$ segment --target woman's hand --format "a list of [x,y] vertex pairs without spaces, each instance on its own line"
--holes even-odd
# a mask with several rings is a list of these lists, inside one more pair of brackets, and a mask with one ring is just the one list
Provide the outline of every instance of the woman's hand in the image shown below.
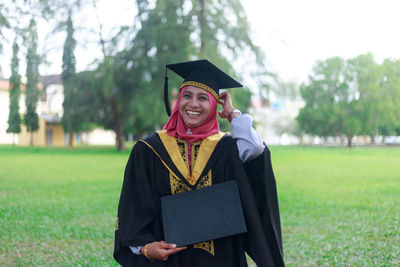
[[223,106],[223,110],[218,112],[218,113],[221,118],[224,118],[229,119],[230,111],[231,113],[235,109],[232,104],[231,98],[228,92],[224,92],[220,94],[218,103],[222,105]]
[[[146,245],[147,247],[147,256],[153,259],[159,260],[166,261],[170,255],[177,253],[183,250],[187,249],[187,247],[177,247],[176,244],[167,243],[163,241],[159,241],[161,242],[153,242]],[[144,254],[144,245],[141,249],[141,253]]]

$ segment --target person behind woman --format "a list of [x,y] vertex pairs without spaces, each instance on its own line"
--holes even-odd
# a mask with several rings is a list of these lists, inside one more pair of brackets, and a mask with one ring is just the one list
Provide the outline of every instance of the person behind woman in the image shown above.
[[[137,142],[133,148],[127,164],[120,198],[115,236],[114,258],[123,266],[182,266],[186,267],[247,266],[245,252],[253,259],[258,266],[284,266],[279,212],[275,180],[272,169],[269,150],[264,144],[259,134],[252,127],[252,117],[239,111],[233,107],[229,94],[225,92],[219,95],[219,89],[242,86],[207,60],[200,60],[169,65],[167,67],[186,79],[181,86],[179,96],[169,120],[163,129]],[[245,233],[207,241],[185,247],[178,247],[174,244],[164,242],[160,198],[221,183],[230,180],[237,181],[247,229]],[[231,124],[231,135],[220,132],[217,120],[217,104],[222,104],[223,109],[218,113],[220,117],[228,120]],[[169,112],[168,99],[166,98],[167,112]]]

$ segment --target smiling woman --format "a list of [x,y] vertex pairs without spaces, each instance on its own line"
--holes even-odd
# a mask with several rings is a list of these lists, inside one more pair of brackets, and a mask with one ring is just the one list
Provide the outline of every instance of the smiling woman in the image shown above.
[[[207,119],[211,119],[214,114],[210,114],[210,105],[216,106],[217,104],[215,98],[209,93],[205,90],[194,86],[189,86],[181,89],[183,93],[179,103],[179,112],[185,124],[190,128],[194,128],[200,126]],[[212,103],[210,103],[210,99],[213,99]]]
[[[219,94],[219,89],[243,86],[206,60],[191,61],[166,66],[185,79],[180,88],[180,93],[169,120],[163,129],[137,142],[132,151],[126,167],[124,181],[119,204],[115,240],[114,258],[124,266],[187,266],[210,267],[223,266],[242,267],[247,266],[245,252],[253,259],[258,266],[284,266],[278,205],[276,187],[268,148],[264,145],[260,136],[252,127],[252,118],[234,108],[228,93]],[[203,202],[196,199],[191,204],[196,203],[193,207],[201,206],[201,210],[206,211],[204,217],[192,218],[196,211],[190,210],[190,216],[177,207],[167,211],[162,208],[161,199],[183,193],[179,198],[194,190],[201,189],[226,182],[236,183],[244,216],[240,217],[247,227],[247,232],[232,232],[222,235],[214,229],[226,229],[236,220],[214,219],[229,208],[232,202],[224,205],[216,212],[211,213],[219,199],[225,199],[225,195],[218,196],[212,204],[204,207]],[[174,240],[167,241],[165,216],[174,218],[173,228],[168,233],[176,236],[182,228],[193,230],[192,235],[198,237],[186,246],[178,246]],[[230,122],[232,136],[219,131],[217,117],[217,104],[223,105],[223,110],[218,114]],[[198,230],[211,221],[214,227],[203,231]],[[175,221],[176,217],[185,218],[184,222]],[[166,96],[166,107],[169,115],[168,99]],[[169,86],[165,86],[167,94]]]

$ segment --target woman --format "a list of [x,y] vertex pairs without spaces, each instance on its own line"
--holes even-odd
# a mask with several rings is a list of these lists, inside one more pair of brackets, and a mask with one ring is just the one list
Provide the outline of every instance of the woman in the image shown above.
[[[245,252],[251,256],[258,266],[284,266],[282,248],[280,223],[275,181],[272,170],[268,149],[263,143],[259,134],[252,129],[252,117],[241,113],[233,107],[228,93],[219,94],[219,89],[242,86],[206,60],[202,60],[168,65],[167,67],[183,77],[185,81],[181,86],[179,97],[169,120],[162,130],[147,137],[135,145],[128,161],[118,211],[118,217],[115,238],[114,258],[124,266],[247,266]],[[160,201],[161,196],[172,195],[221,183],[230,180],[236,180],[238,186],[247,228],[247,233],[211,240],[184,247],[180,247],[164,242]],[[220,132],[216,116],[218,103],[224,107],[219,116],[228,120],[231,124],[232,137]]]

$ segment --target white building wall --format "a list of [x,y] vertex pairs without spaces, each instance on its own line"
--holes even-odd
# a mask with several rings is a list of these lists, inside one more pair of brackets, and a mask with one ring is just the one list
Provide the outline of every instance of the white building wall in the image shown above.
[[259,131],[264,140],[267,144],[276,145],[286,145],[297,144],[300,142],[299,138],[288,133],[279,134],[279,129],[277,129],[278,125],[293,124],[295,119],[299,112],[300,108],[304,105],[302,101],[295,101],[283,99],[271,99],[270,105],[266,106],[261,106],[261,102],[258,102],[251,110],[251,114],[253,114],[256,126],[256,130]]
[[115,145],[116,140],[116,136],[114,132],[110,130],[106,130],[98,128],[88,133],[82,133],[80,142],[83,144],[92,145]]
[[63,90],[63,86],[58,84],[51,84],[53,85],[49,85],[46,89],[46,111],[43,112],[54,115],[59,115],[57,116],[62,117],[63,112],[63,108],[62,106],[64,99]]

